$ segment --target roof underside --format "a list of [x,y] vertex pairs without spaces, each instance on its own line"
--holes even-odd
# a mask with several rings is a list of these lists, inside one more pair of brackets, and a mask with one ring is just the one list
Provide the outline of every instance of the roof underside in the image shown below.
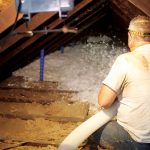
[[[58,49],[62,45],[64,45],[80,35],[81,33],[89,28],[98,21],[102,21],[106,18],[110,18],[111,22],[119,24],[122,29],[126,30],[129,22],[134,16],[141,15],[145,15],[150,16],[150,9],[149,0],[143,0],[145,1],[137,0],[87,0],[76,0],[74,9],[68,12],[66,19],[60,19],[58,13],[59,12],[40,13],[32,15],[32,21],[28,22],[23,19],[23,15],[19,14],[18,20],[14,30],[14,25],[16,14],[15,4],[15,0],[13,0],[8,8],[1,11],[0,14],[1,21],[0,32],[0,69],[1,79],[11,74],[15,70],[29,62],[33,60],[38,56],[41,49],[44,48],[46,53],[49,53]],[[30,37],[26,37],[23,35],[9,35],[12,31],[16,32],[40,30],[43,30],[45,27],[52,30],[55,29],[61,29],[64,25],[66,26],[79,28],[77,34],[69,33],[56,32],[45,34],[36,34]]]

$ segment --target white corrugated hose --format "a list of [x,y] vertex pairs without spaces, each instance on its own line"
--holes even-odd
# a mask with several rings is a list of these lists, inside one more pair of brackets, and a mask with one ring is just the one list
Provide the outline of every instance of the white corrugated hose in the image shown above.
[[72,131],[64,140],[60,145],[58,149],[59,150],[76,150],[82,142],[83,142],[93,133],[98,129],[108,122],[109,121],[116,115],[117,111],[117,108],[118,106],[116,102],[111,108],[102,110],[97,113],[84,122]]

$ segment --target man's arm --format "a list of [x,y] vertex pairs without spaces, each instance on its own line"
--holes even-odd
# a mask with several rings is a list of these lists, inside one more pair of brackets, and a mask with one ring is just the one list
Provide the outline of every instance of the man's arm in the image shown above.
[[98,102],[101,108],[107,109],[107,108],[111,107],[112,103],[113,104],[117,97],[117,93],[113,90],[107,86],[103,84],[99,92],[98,98]]

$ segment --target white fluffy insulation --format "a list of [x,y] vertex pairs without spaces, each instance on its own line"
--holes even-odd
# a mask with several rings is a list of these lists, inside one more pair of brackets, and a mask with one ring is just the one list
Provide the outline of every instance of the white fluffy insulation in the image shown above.
[[[115,36],[110,37],[101,34],[97,36],[89,36],[85,42],[79,42],[70,43],[68,46],[64,47],[64,53],[61,53],[59,50],[55,52],[45,56],[44,77],[44,81],[57,81],[61,83],[61,88],[69,90],[75,90],[79,91],[78,97],[72,98],[75,100],[86,101],[91,105],[90,110],[95,112],[99,106],[97,101],[98,97],[98,92],[102,82],[109,71],[113,63],[117,56],[123,53],[127,52],[127,46],[120,40]],[[23,76],[31,80],[39,80],[40,68],[40,59],[38,59],[23,68],[21,68],[13,73],[13,75],[18,76]]]

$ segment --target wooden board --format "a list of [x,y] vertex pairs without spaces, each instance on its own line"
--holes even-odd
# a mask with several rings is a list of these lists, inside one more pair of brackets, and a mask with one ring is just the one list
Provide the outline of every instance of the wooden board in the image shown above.
[[63,101],[61,100],[67,101],[71,101],[72,97],[75,97],[76,93],[77,95],[76,91],[72,91],[62,90],[52,89],[47,91],[43,91],[35,90],[34,91],[26,89],[0,89],[0,101],[7,102],[30,102],[28,103],[34,102],[38,103],[47,104],[56,101]]
[[4,116],[6,117],[26,119],[30,119],[43,118],[48,120],[59,121],[68,122],[66,121],[71,121],[75,122],[80,121],[84,121],[87,117],[89,106],[87,103],[79,102],[75,102],[70,104],[66,102],[62,101],[58,101],[60,102],[56,102],[49,104],[51,105],[43,105],[35,103],[19,103],[5,102],[0,102],[0,116]]
[[117,25],[118,29],[120,25],[125,29],[127,30],[130,20],[138,15],[144,15],[144,12],[136,7],[136,6],[131,3],[131,2],[123,0],[111,0],[110,6],[112,11],[113,18],[112,22],[113,21],[115,20],[118,24]]
[[26,79],[22,76],[12,76],[10,77],[5,80],[1,82],[0,83],[0,88],[3,89],[12,89],[10,88],[19,89],[25,89],[32,90],[47,91],[51,89],[54,89],[55,88],[56,90],[59,84],[58,82],[54,81],[30,81],[30,80],[26,78]]
[[142,0],[144,1],[138,0],[127,0],[129,1],[135,6],[145,13],[146,15],[150,17],[150,1],[148,0]]
[[[16,9],[15,0],[12,0],[12,1],[9,6],[6,7],[8,8],[3,9],[0,13],[0,19],[1,17],[0,22],[0,33],[4,31],[8,28],[14,23],[16,16],[17,12],[16,14]],[[19,14],[18,20],[20,20],[23,16],[23,14]],[[11,17],[10,15],[11,13]]]

